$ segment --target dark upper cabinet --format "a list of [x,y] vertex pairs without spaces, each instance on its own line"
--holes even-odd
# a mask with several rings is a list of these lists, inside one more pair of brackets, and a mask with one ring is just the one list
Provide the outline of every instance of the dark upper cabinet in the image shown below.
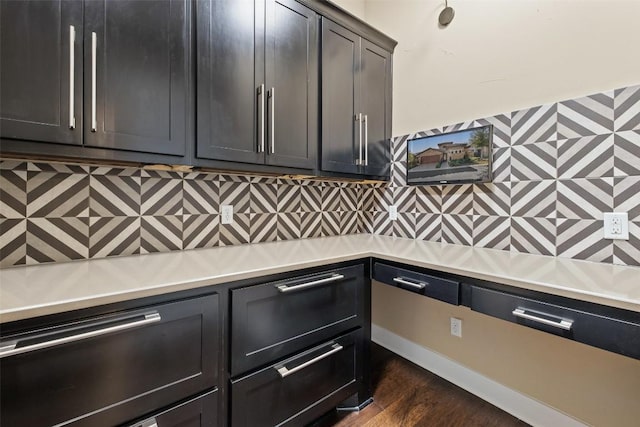
[[322,171],[378,176],[388,176],[390,165],[391,109],[391,53],[383,49],[343,27],[323,17],[322,24],[322,120],[321,167]]
[[2,67],[0,74],[0,136],[6,138],[80,145],[82,141],[82,13],[83,7],[81,2],[71,1],[46,1],[1,0],[0,5],[0,63]]
[[189,79],[190,14],[188,0],[150,1],[128,0],[108,1],[85,1],[84,61],[85,77],[85,145],[97,147],[183,156],[186,150],[186,144],[191,141]]
[[197,2],[197,139],[196,158],[310,169],[315,168],[318,128],[318,59],[317,14],[294,0],[206,0]]
[[[115,1],[4,1],[0,2],[1,38],[1,136],[8,139],[81,145],[88,147],[178,156],[185,156],[187,145],[193,141],[192,115],[190,86],[190,2],[186,0],[146,1],[121,0]],[[82,151],[60,151],[61,155],[89,156]]]

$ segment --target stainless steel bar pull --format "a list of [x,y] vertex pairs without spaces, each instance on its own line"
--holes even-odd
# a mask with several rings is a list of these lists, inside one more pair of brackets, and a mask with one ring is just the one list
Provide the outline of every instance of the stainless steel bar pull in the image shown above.
[[275,88],[273,86],[269,92],[269,97],[271,101],[271,114],[270,135],[271,133],[270,153],[273,154],[275,153]]
[[360,113],[356,115],[355,115],[354,119],[356,123],[357,127],[358,135],[358,157],[355,162],[355,164],[359,166],[364,164],[363,163],[363,159],[362,132],[362,128],[361,124],[362,120],[362,114]]
[[260,153],[264,152],[265,148],[265,85],[261,84],[258,89],[259,103],[260,113],[260,122],[259,139],[260,141],[258,145],[258,152]]
[[75,41],[76,35],[75,28],[72,24],[69,27],[69,127],[72,131],[76,127],[75,110],[75,98],[74,94],[75,90]]
[[429,284],[427,283],[419,282],[415,283],[407,280],[401,277],[400,277],[393,278],[393,281],[408,286],[418,289],[423,289]]
[[338,281],[344,279],[344,275],[340,274],[335,274],[329,277],[320,279],[293,286],[291,286],[284,284],[280,285],[276,285],[276,288],[282,293],[292,292],[305,289],[316,286],[323,285],[329,283]]
[[153,417],[136,424],[130,427],[158,427],[158,425],[155,417]]
[[331,346],[331,350],[320,355],[289,370],[286,366],[275,367],[282,379],[309,366],[314,364],[344,349],[340,344],[335,343]]
[[[552,320],[541,317],[531,313],[531,311],[527,312],[527,310],[522,308],[517,308],[511,312],[512,314],[517,317],[529,320],[546,325],[559,328],[567,331],[571,330],[573,322],[572,320],[564,319],[559,318],[559,320]],[[556,316],[545,315],[550,317],[554,317]]]
[[364,144],[364,166],[368,166],[368,116],[365,114],[363,118],[364,136],[365,143]]
[[92,52],[91,57],[91,103],[91,132],[97,132],[97,114],[96,107],[97,85],[97,36],[96,32],[92,32],[91,35],[92,40],[91,51]]
[[[56,333],[52,339],[45,341],[39,342],[21,347],[20,342],[30,340],[30,337],[12,341],[0,342],[0,358],[21,354],[33,351],[52,347],[63,344],[69,343],[128,329],[130,329],[161,321],[161,316],[157,311],[142,315],[142,319],[114,325],[69,335],[64,335],[59,338],[55,338]],[[118,320],[114,318],[114,323]]]

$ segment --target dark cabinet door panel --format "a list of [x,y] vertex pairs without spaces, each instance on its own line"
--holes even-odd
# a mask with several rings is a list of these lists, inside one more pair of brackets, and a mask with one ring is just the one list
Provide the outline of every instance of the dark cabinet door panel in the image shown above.
[[215,386],[217,382],[219,349],[218,295],[210,295],[67,324],[31,332],[21,335],[2,338],[3,345],[17,341],[17,348],[45,344],[42,348],[3,357],[0,361],[2,375],[0,381],[0,424],[10,426],[46,426],[71,422],[78,426],[116,425],[151,412]]
[[293,0],[267,0],[267,15],[265,54],[266,83],[268,92],[268,147],[266,160],[268,164],[301,168],[315,168],[318,127],[318,57],[317,18],[316,13]]
[[85,145],[89,146],[183,156],[186,151],[186,144],[192,141],[190,120],[189,71],[190,67],[189,4],[186,0],[148,1],[132,0],[104,1],[85,2],[85,116],[87,120],[85,128]]
[[363,311],[364,273],[362,264],[277,282],[273,282],[232,290],[231,295],[231,374],[236,375],[286,356],[363,323]]
[[390,53],[363,39],[361,58],[361,109],[366,119],[362,126],[366,128],[365,134],[366,164],[364,170],[366,175],[389,175],[390,159],[390,138],[391,134],[389,112],[391,76]]
[[170,408],[138,422],[125,424],[131,427],[212,427],[219,425],[217,412],[219,391],[215,390],[198,397]]
[[256,63],[263,63],[264,23],[264,6],[252,0],[206,0],[196,2],[197,54],[195,60],[197,64],[197,142],[196,155],[200,158],[252,163],[264,163],[264,152],[260,152],[258,134],[266,125],[266,111],[261,108],[266,104],[266,92],[257,93],[264,82],[264,73],[256,68]]
[[42,1],[2,0],[0,4],[0,63],[2,67],[0,74],[0,136],[7,138],[70,144],[82,144],[82,1]]
[[358,114],[357,107],[357,100],[359,83],[357,69],[359,63],[360,47],[361,40],[359,36],[324,18],[322,18],[322,127],[321,166],[324,171],[351,173],[357,173],[359,168],[356,164],[359,146],[357,148],[361,130],[360,123],[355,120]]
[[243,378],[233,381],[231,387],[231,426],[245,426],[288,425],[297,426],[304,425],[331,409],[357,391],[362,347],[362,330],[359,329],[351,333],[329,341],[302,353]]

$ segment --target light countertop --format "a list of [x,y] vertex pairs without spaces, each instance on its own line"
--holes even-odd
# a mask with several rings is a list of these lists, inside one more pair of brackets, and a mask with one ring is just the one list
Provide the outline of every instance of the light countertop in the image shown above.
[[374,235],[354,235],[253,244],[205,249],[8,268],[0,270],[0,322],[7,322],[77,309],[256,277],[372,256],[379,258],[509,285],[640,312],[640,268],[479,248]]

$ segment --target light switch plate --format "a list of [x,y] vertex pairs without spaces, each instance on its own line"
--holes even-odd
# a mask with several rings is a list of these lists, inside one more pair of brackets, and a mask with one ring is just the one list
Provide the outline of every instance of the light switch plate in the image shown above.
[[628,240],[629,238],[628,215],[625,211],[624,213],[604,213],[604,239],[615,239]]

